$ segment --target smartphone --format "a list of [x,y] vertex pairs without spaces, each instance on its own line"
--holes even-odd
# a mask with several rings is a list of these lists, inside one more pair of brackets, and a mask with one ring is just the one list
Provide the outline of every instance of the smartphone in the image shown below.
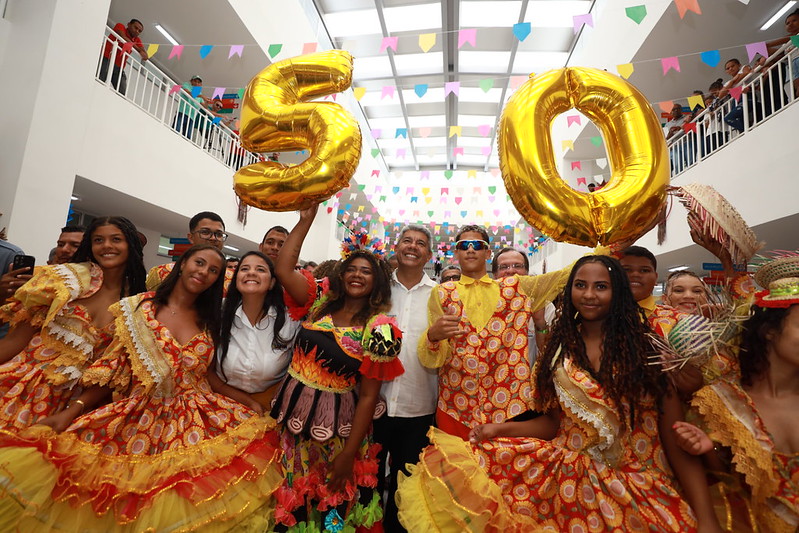
[[27,255],[16,255],[13,261],[12,270],[15,270],[23,268],[28,268],[32,275],[35,263],[35,257]]

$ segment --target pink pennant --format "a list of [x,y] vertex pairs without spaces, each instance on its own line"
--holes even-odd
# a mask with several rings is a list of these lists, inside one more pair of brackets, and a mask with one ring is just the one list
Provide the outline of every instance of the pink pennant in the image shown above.
[[485,124],[487,125],[482,125],[478,126],[478,131],[479,135],[485,137],[489,135],[491,131],[491,125]]
[[462,197],[455,197],[455,203],[459,205],[461,203],[462,199]]
[[423,128],[419,128],[419,133],[420,137],[425,138],[427,138],[432,132],[432,128],[428,127],[421,127]]
[[171,95],[176,93],[180,91],[181,87],[180,85],[176,84],[171,87],[169,93]]
[[663,71],[663,75],[666,75],[670,69],[674,69],[677,72],[681,72],[680,64],[679,59],[676,55],[671,57],[667,57],[661,58],[662,69]]
[[490,155],[491,151],[491,146],[481,147],[481,152],[483,156],[487,156]]
[[243,48],[244,45],[231,45],[230,47],[228,59],[232,58],[235,55],[237,55],[242,58]]
[[406,155],[406,149],[402,148],[396,150],[396,157],[401,159],[405,159]]
[[458,40],[458,44],[457,46],[459,50],[465,43],[469,43],[472,47],[476,47],[476,29],[465,29],[459,31]]
[[567,127],[571,126],[573,124],[581,125],[581,117],[578,115],[568,115],[567,118]]
[[700,15],[702,14],[701,9],[698,3],[698,0],[674,0],[675,5],[676,4],[680,18],[683,19],[687,11],[692,11]]
[[455,147],[453,151],[453,155],[457,156],[458,155],[464,155],[464,148],[462,147]]
[[572,161],[571,164],[571,170],[575,170],[576,169],[581,170],[581,162],[579,161]]
[[746,45],[749,63],[754,59],[756,55],[760,54],[764,58],[768,58],[769,54],[768,55],[767,47],[765,42],[759,42],[755,43],[751,43]]
[[380,129],[371,129],[371,133],[372,137],[376,139],[380,137],[382,132],[382,130]]
[[445,97],[449,95],[450,93],[454,93],[457,96],[459,96],[460,82],[446,82],[445,85]]
[[449,188],[447,187],[442,187],[440,191],[440,194],[444,195],[445,194],[449,194]]
[[383,85],[382,90],[381,100],[388,96],[393,99],[395,94],[395,86],[384,86]]
[[658,105],[661,110],[665,113],[667,113],[671,111],[673,107],[673,101],[661,101],[663,102],[658,102]]
[[391,48],[395,52],[397,51],[398,37],[394,36],[395,37],[384,37],[381,42],[380,53],[385,52],[387,48]]
[[216,87],[213,92],[212,96],[212,100],[215,99],[222,99],[224,95],[225,87]]
[[314,42],[310,42],[308,43],[304,43],[303,47],[302,52],[303,55],[315,53],[317,51],[318,43]]
[[739,102],[740,100],[743,89],[744,88],[739,86],[737,87],[733,87],[729,89],[729,93],[735,100]]
[[412,195],[414,191],[414,188],[412,187],[407,187],[406,190],[406,194],[408,195]]
[[583,184],[581,185],[586,185],[586,178],[584,177],[580,177],[578,178],[577,179],[577,183],[578,185]]
[[422,171],[420,174],[420,180],[429,180],[430,174],[430,172],[428,171]]
[[[371,177],[379,177],[380,173],[380,170],[378,169],[374,170],[372,170],[371,175]],[[376,191],[377,193],[377,190]]]
[[490,173],[491,173],[493,177],[497,177],[500,173],[500,169],[498,168],[492,168],[491,170],[490,168]]
[[381,185],[377,185],[376,187],[375,185],[375,192],[382,192],[382,187]]
[[174,45],[168,57],[168,59],[172,59],[174,57],[180,58],[184,48],[184,45]]
[[593,19],[592,14],[588,13],[588,14],[575,15],[573,18],[573,28],[575,34],[579,32],[581,28],[585,25],[592,27],[594,27]]

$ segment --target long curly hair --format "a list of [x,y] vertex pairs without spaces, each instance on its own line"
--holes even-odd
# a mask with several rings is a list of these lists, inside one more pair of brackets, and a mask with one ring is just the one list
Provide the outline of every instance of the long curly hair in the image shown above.
[[353,322],[358,325],[364,325],[375,315],[389,310],[391,303],[391,272],[386,262],[366,250],[358,250],[353,252],[345,259],[337,264],[332,273],[328,276],[330,287],[326,296],[320,305],[311,311],[311,320],[317,320],[325,315],[331,314],[343,308],[346,297],[342,279],[345,271],[355,259],[362,258],[369,262],[374,276],[372,291],[368,300],[361,310],[354,315]]
[[769,369],[768,348],[771,340],[766,338],[772,334],[779,333],[782,329],[784,321],[791,308],[765,308],[754,306],[754,311],[751,317],[744,323],[738,355],[741,375],[741,383],[745,386],[752,386],[755,381],[766,373]]
[[221,261],[221,270],[217,278],[212,285],[200,294],[195,301],[194,305],[199,321],[200,328],[210,333],[215,346],[218,344],[221,319],[221,303],[224,286],[226,258],[215,246],[208,244],[199,244],[191,247],[183,253],[169,274],[157,288],[153,296],[142,301],[153,301],[157,308],[168,304],[169,297],[179,281],[183,266],[193,255],[204,250],[211,250],[217,254]]
[[[537,388],[536,409],[545,411],[557,403],[554,381],[554,370],[567,358],[592,376],[607,392],[619,411],[619,417],[625,428],[634,426],[638,418],[636,407],[642,397],[649,395],[659,401],[666,393],[666,381],[661,371],[655,366],[647,364],[648,356],[655,351],[647,335],[651,332],[644,312],[637,304],[632,294],[627,277],[621,265],[616,259],[606,256],[585,256],[578,260],[574,266],[562,294],[562,301],[559,315],[552,329],[552,335],[543,354],[537,362],[535,379]],[[608,269],[612,293],[609,311],[602,324],[603,338],[599,372],[594,370],[587,356],[580,325],[581,321],[572,299],[572,288],[575,276],[579,269],[587,263],[600,263]],[[626,402],[630,411],[625,413],[622,407]]]
[[119,216],[104,216],[95,218],[87,227],[81,242],[72,258],[72,262],[76,263],[89,261],[96,264],[98,263],[92,252],[92,238],[95,231],[100,227],[110,225],[117,227],[122,233],[127,243],[128,253],[120,296],[119,299],[146,291],[145,281],[147,273],[143,261],[143,249],[136,227],[129,219]]
[[268,267],[271,277],[275,282],[273,287],[266,292],[259,319],[266,316],[273,308],[276,314],[273,329],[272,349],[277,352],[286,351],[292,340],[281,337],[280,333],[286,322],[286,307],[283,297],[283,289],[276,277],[273,262],[264,254],[259,251],[250,251],[242,256],[234,272],[222,309],[220,334],[217,346],[217,358],[224,377],[224,368],[222,364],[228,352],[231,336],[231,332],[235,315],[242,301],[242,296],[236,285],[239,272],[242,264],[247,257],[256,256],[262,259]]

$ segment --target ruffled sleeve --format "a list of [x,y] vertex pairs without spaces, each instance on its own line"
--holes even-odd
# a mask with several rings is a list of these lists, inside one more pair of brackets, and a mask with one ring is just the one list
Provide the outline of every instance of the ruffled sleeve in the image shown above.
[[394,318],[383,315],[378,315],[369,321],[364,329],[362,344],[364,351],[364,356],[359,370],[363,376],[381,381],[389,381],[401,375],[404,371],[403,365],[398,357],[402,346],[402,332]]
[[103,354],[84,371],[81,382],[85,386],[98,385],[112,388],[117,392],[124,393],[128,391],[132,376],[132,370],[127,351],[126,344],[121,336],[120,323],[122,312],[119,302],[112,305],[109,310],[114,316],[117,323],[113,340]]
[[25,322],[37,327],[41,327],[52,321],[67,303],[81,296],[92,287],[92,269],[90,263],[81,263],[39,267],[35,269],[33,277],[18,289],[5,306],[0,307],[0,320],[10,323],[12,327],[21,322]]
[[327,277],[319,280],[314,279],[312,273],[304,269],[297,271],[305,277],[308,283],[308,293],[305,305],[300,305],[289,293],[284,290],[284,300],[290,316],[294,321],[302,321],[307,315],[312,306],[320,300],[329,291],[329,281]]

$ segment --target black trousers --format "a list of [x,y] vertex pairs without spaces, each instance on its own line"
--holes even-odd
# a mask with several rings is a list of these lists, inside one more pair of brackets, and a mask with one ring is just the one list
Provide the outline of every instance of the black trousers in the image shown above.
[[[397,478],[399,471],[408,474],[406,463],[414,464],[418,462],[419,454],[430,443],[426,433],[434,423],[434,414],[408,418],[384,416],[374,421],[373,425],[375,441],[381,444],[382,449],[378,457],[379,464],[377,489],[381,495],[388,489],[388,498],[385,504],[383,524],[386,533],[404,532],[405,530],[400,524],[397,517],[397,507],[394,497],[397,487]],[[389,477],[385,477],[387,455],[390,465]]]

